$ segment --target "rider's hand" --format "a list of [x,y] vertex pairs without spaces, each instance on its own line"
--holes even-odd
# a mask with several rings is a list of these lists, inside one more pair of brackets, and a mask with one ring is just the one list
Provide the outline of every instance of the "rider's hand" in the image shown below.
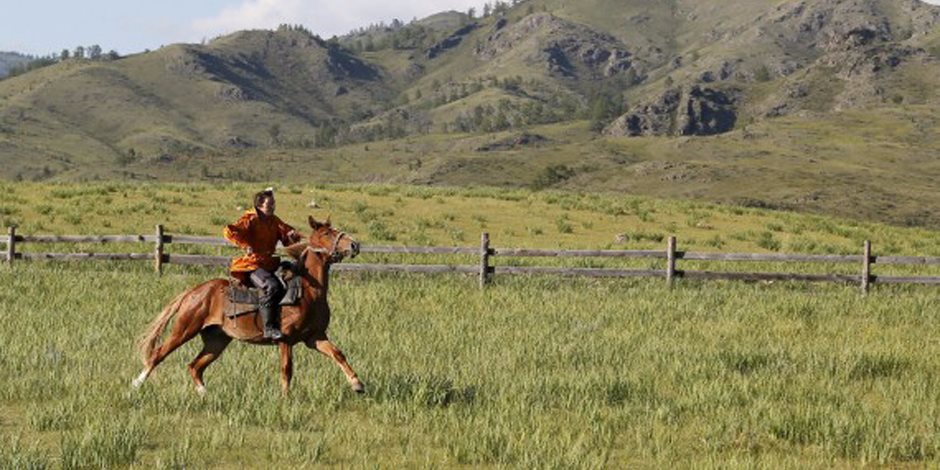
[[246,253],[246,254],[251,255],[254,253],[252,248],[250,246],[245,249]]

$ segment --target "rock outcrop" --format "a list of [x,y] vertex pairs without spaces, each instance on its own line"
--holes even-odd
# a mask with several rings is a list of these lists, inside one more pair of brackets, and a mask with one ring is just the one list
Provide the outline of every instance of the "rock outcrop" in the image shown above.
[[625,45],[612,36],[595,31],[588,27],[562,19],[547,13],[536,13],[526,17],[513,24],[498,23],[483,44],[477,48],[476,55],[485,60],[492,60],[513,53],[526,55],[526,62],[540,64],[553,74],[574,78],[586,73],[596,77],[610,77],[623,73],[637,65],[633,55]]
[[428,49],[425,54],[428,59],[434,59],[444,52],[455,47],[461,43],[464,37],[473,31],[477,27],[477,23],[471,23],[459,29],[443,40],[435,44]]
[[734,127],[737,117],[735,105],[736,98],[734,93],[696,85],[684,89],[678,88],[669,89],[653,102],[636,107],[616,120],[604,130],[605,134],[613,136],[666,136],[711,135],[730,131]]

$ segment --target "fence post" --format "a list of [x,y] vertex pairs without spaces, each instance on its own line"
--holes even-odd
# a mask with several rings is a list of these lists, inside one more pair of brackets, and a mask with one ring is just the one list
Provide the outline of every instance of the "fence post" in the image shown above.
[[15,258],[16,230],[16,226],[10,226],[8,229],[8,233],[9,239],[7,245],[7,258],[8,264],[12,266]]
[[863,294],[867,294],[869,290],[870,279],[871,275],[871,242],[867,239],[864,243],[864,247],[861,281],[861,290]]
[[481,234],[480,265],[479,284],[482,289],[489,281],[489,269],[490,271],[489,260],[490,251],[489,244],[489,234],[485,232]]
[[676,236],[669,236],[667,244],[667,258],[666,277],[667,285],[672,286],[674,281],[676,260]]
[[164,247],[163,243],[164,235],[164,229],[162,225],[158,224],[156,227],[156,237],[154,255],[154,267],[155,271],[158,275],[162,275],[162,270]]

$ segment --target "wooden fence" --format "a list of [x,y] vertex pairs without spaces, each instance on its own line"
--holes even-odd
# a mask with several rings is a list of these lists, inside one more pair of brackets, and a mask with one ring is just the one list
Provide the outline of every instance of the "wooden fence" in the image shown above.
[[[341,263],[332,268],[337,271],[398,272],[419,273],[464,273],[477,275],[482,288],[497,274],[542,274],[596,277],[660,277],[670,284],[677,278],[716,280],[793,280],[798,281],[858,283],[862,292],[867,292],[871,283],[940,285],[940,276],[884,276],[872,274],[871,265],[940,265],[940,257],[910,256],[874,256],[870,241],[865,241],[860,254],[854,255],[767,254],[690,252],[677,250],[676,237],[669,237],[665,250],[552,250],[491,247],[488,234],[483,233],[480,247],[421,247],[367,246],[362,249],[364,253],[458,255],[479,256],[479,265],[426,265]],[[164,248],[169,244],[186,244],[230,246],[224,238],[166,234],[159,224],[153,235],[27,236],[17,235],[13,226],[6,237],[0,237],[0,243],[6,243],[5,259],[12,264],[16,260],[125,260],[152,261],[156,272],[161,273],[165,264],[226,266],[232,257],[167,253]],[[679,260],[688,261],[837,263],[855,263],[859,268],[858,274],[821,274],[761,272],[695,271],[676,269]],[[665,269],[630,269],[492,265],[492,257],[612,258],[653,259],[666,259]],[[154,243],[153,253],[56,253],[16,252],[17,245],[23,243]]]

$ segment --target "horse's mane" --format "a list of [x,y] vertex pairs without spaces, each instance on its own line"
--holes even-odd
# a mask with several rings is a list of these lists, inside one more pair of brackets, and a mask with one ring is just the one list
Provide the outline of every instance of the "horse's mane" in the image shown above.
[[297,261],[304,251],[309,245],[308,240],[304,240],[293,244],[285,248],[286,253]]

